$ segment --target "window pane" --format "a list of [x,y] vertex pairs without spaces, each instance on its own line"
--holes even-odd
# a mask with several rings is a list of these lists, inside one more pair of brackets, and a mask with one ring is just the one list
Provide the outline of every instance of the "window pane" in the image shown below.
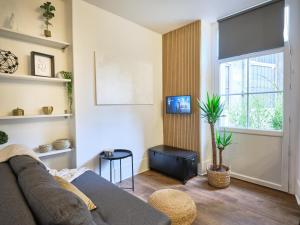
[[224,104],[224,114],[223,112],[224,117],[221,118],[220,125],[224,127],[228,127],[245,128],[247,127],[247,99],[246,95],[233,95],[231,96],[222,96],[221,100]]
[[283,91],[283,53],[277,53],[273,54],[264,56],[254,57],[249,59],[249,92],[251,93],[266,92]]
[[220,64],[220,93],[225,106],[224,111],[225,117],[221,118],[220,125],[226,127],[249,128],[253,129],[276,130],[282,130],[283,124],[283,105],[284,73],[284,56],[283,52],[278,53],[232,61]]
[[247,77],[247,60],[238,60],[236,61],[228,62],[220,64],[220,91],[222,95],[227,94],[241,94],[246,91]]
[[257,129],[274,130],[282,130],[283,122],[283,93],[272,93],[270,94],[253,94],[249,95],[249,128]]

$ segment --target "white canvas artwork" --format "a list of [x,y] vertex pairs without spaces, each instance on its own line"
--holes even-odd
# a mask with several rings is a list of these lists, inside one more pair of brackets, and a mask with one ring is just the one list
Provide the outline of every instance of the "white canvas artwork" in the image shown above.
[[96,73],[96,103],[99,105],[124,104],[153,104],[153,67],[151,63],[128,59],[124,57],[102,55],[98,53],[95,53]]

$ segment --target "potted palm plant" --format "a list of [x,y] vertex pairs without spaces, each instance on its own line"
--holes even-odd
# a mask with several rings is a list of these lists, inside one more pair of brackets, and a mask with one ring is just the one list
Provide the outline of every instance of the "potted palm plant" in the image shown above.
[[[198,98],[198,104],[201,111],[201,117],[205,119],[210,126],[212,142],[212,164],[207,169],[208,180],[209,184],[215,187],[220,188],[224,188],[230,185],[230,171],[229,167],[223,165],[223,159],[222,154],[226,147],[232,143],[232,134],[224,131],[222,135],[215,131],[215,126],[218,120],[223,116],[223,112],[224,106],[220,100],[220,96],[214,94],[211,98],[208,93],[206,102],[201,102]],[[217,147],[219,150],[219,164],[217,161]]]
[[223,152],[226,148],[228,146],[232,143],[232,133],[226,132],[224,129],[223,134],[220,134],[218,131],[216,134],[216,144],[219,151],[219,170],[228,170],[228,167],[224,165],[223,164]]

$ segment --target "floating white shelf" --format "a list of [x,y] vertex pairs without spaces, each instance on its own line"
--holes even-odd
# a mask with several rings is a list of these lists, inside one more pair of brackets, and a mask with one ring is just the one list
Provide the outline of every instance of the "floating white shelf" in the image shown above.
[[0,28],[0,36],[8,38],[15,39],[23,41],[37,44],[54,48],[63,49],[64,49],[70,45],[69,43],[55,40],[53,39],[39,36],[31,35],[24,33],[1,27]]
[[42,77],[30,75],[18,75],[10,74],[0,73],[0,79],[4,79],[19,80],[35,81],[50,82],[63,82],[61,83],[71,82],[71,80],[70,79],[54,78]]
[[0,120],[10,120],[23,119],[27,119],[44,118],[51,118],[66,117],[70,117],[73,115],[71,114],[53,114],[49,115],[32,115],[16,116],[0,116]]
[[70,149],[58,150],[53,150],[48,152],[42,153],[36,153],[38,156],[40,158],[48,156],[60,154],[70,152],[72,151],[71,147]]

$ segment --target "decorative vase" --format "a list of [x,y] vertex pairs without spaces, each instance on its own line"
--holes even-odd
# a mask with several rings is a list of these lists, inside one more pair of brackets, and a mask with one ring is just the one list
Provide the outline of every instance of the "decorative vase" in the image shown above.
[[54,106],[46,106],[42,107],[42,109],[44,114],[48,115],[52,114],[54,108],[52,107]]
[[44,30],[44,33],[45,37],[51,37],[52,35],[51,36],[51,31],[49,30]]
[[17,107],[16,109],[13,109],[12,114],[14,116],[24,116],[24,110],[22,109]]
[[113,156],[113,151],[109,150],[105,150],[104,152],[103,150],[105,157],[109,157]]
[[223,165],[224,171],[215,171],[210,168],[212,168],[211,166],[207,168],[208,183],[212,186],[218,188],[227,188],[230,184],[230,168]]
[[59,139],[58,141],[57,139],[54,143],[53,141],[53,148],[56,150],[62,150],[67,149],[71,147],[71,141],[67,139]]
[[51,151],[52,149],[52,145],[50,144],[44,144],[46,145],[41,145],[38,147],[38,151],[41,153],[45,153]]
[[15,21],[15,14],[13,11],[11,14],[7,19],[5,25],[4,23],[4,27],[5,27],[12,30],[16,30]]

